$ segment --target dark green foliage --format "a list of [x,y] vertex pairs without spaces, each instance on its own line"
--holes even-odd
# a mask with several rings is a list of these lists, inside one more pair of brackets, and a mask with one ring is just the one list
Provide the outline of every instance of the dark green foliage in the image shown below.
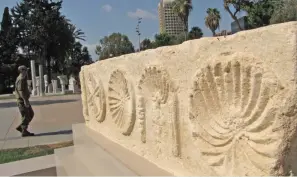
[[148,38],[144,39],[141,43],[140,48],[143,52],[143,50],[152,49],[153,48],[153,44],[150,39],[146,39]]
[[174,39],[175,41],[175,38],[171,36],[166,33],[162,33],[160,34],[156,34],[155,37],[154,44],[154,48],[160,47],[162,46],[166,46],[175,44]]
[[282,23],[292,21],[296,21],[297,19],[297,0],[280,0],[274,4],[275,8],[270,20],[270,23],[273,24]]
[[103,60],[109,58],[118,56],[135,52],[133,45],[127,36],[120,33],[114,33],[109,36],[106,36],[98,41],[101,43],[97,46],[96,47],[96,54],[99,55],[99,60]]
[[247,19],[248,19],[248,23],[250,28],[256,28],[268,25],[270,24],[270,20],[271,18],[277,3],[278,2],[281,0],[260,0],[254,2],[250,5],[249,6],[245,6],[244,9],[248,14]]
[[198,39],[202,37],[203,37],[203,33],[201,29],[202,28],[196,27],[192,27],[192,28],[188,35],[189,39]]

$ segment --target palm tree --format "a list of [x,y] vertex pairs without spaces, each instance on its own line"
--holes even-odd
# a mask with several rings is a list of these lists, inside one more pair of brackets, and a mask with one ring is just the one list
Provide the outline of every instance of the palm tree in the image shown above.
[[217,10],[219,9],[213,8],[208,8],[207,11],[207,16],[205,18],[205,23],[206,27],[212,31],[213,36],[215,36],[216,33],[214,32],[219,28],[220,24],[221,16],[219,11]]
[[187,39],[188,27],[188,21],[189,15],[193,8],[192,4],[192,0],[174,0],[173,4],[172,5],[173,11],[176,13],[183,23],[184,26],[185,40]]
[[202,37],[203,36],[203,32],[202,32],[201,28],[197,27],[192,27],[191,31],[188,33],[190,34],[188,34],[190,39],[198,39]]

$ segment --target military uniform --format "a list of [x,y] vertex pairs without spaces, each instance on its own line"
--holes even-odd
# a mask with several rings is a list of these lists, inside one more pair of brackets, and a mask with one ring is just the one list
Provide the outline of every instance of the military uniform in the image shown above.
[[17,104],[22,118],[21,123],[16,129],[21,132],[23,136],[31,136],[35,135],[33,133],[29,133],[27,130],[29,124],[32,120],[34,116],[34,112],[31,106],[32,105],[30,105],[26,107],[25,102],[29,103],[30,93],[27,82],[27,77],[23,77],[20,75],[19,75],[16,80],[15,87],[15,93],[17,101]]

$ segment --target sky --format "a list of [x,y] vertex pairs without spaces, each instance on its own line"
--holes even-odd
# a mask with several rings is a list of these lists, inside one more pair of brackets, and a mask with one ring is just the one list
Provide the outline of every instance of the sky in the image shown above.
[[[83,45],[88,47],[90,53],[94,61],[99,57],[95,53],[95,48],[101,38],[114,32],[119,32],[127,35],[135,47],[138,48],[138,37],[135,29],[137,24],[137,17],[142,17],[142,23],[140,24],[141,40],[145,38],[153,39],[154,35],[159,32],[159,25],[157,8],[160,0],[63,0],[62,13],[72,21],[72,23],[85,32],[86,41],[80,41]],[[194,26],[197,26],[201,28],[205,36],[211,36],[211,31],[205,27],[204,20],[207,8],[217,8],[221,13],[222,19],[220,25],[220,30],[230,30],[232,21],[230,15],[223,9],[223,0],[193,0],[193,10],[189,17],[189,29]],[[15,4],[21,0],[0,0],[0,19],[2,19],[3,10],[6,6],[12,8]]]

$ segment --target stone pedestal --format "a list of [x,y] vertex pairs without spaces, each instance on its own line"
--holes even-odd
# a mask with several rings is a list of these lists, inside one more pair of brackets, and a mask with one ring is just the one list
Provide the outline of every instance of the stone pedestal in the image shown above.
[[35,96],[37,95],[36,82],[36,74],[35,61],[33,60],[30,61],[31,69],[32,84],[32,95]]
[[40,96],[40,81],[39,76],[34,77],[36,78],[36,95]]
[[60,79],[61,86],[61,90],[62,94],[65,94],[66,92],[66,88],[65,87],[67,83],[67,76],[63,75],[59,76],[58,77],[59,81]]
[[52,80],[52,89],[53,91],[51,92],[56,94],[57,92],[57,86],[58,88],[57,80]]
[[48,93],[53,93],[53,84],[51,83],[49,84],[48,85]]
[[171,174],[159,168],[155,165],[143,158],[124,148],[117,144],[112,142],[105,137],[90,129],[85,126],[85,124],[74,124],[73,127],[73,136],[74,146],[55,150],[55,154],[57,173],[58,176],[128,176],[171,176]]
[[48,86],[48,75],[44,75],[44,91],[45,93],[49,93]]
[[78,83],[74,77],[70,77],[69,82],[69,88],[68,89],[74,93],[78,93],[79,91]]
[[44,88],[44,84],[43,71],[43,65],[41,64],[39,64],[39,96],[44,96],[44,92],[45,92]]

